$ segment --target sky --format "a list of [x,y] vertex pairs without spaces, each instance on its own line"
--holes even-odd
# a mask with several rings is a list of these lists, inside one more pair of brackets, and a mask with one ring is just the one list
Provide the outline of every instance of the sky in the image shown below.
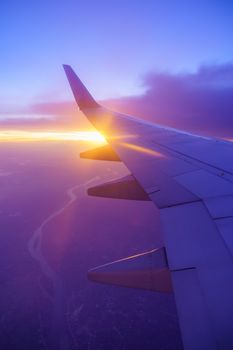
[[[153,79],[147,78],[160,75],[172,77],[198,75],[202,67],[215,67],[215,71],[230,66],[233,61],[233,2],[216,0],[208,1],[177,1],[122,0],[114,1],[101,0],[97,1],[79,0],[58,1],[53,0],[32,2],[27,0],[16,1],[4,0],[0,2],[0,40],[1,44],[0,65],[0,119],[12,114],[21,119],[25,114],[33,119],[47,113],[37,110],[32,113],[32,106],[54,102],[59,103],[73,99],[62,68],[63,63],[71,64],[95,97],[100,100],[119,99],[127,97],[139,97],[147,94],[148,90],[153,89]],[[226,89],[224,76],[220,83],[215,81],[214,89]],[[233,85],[231,79],[227,85]]]

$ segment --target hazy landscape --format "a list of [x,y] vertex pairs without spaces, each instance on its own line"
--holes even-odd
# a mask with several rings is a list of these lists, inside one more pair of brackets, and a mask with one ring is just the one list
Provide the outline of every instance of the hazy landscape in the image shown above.
[[80,150],[89,148],[87,144],[79,142],[40,142],[10,143],[1,143],[0,154],[1,165],[0,170],[0,225],[1,229],[0,244],[0,278],[1,282],[0,295],[0,348],[5,349],[112,349],[182,349],[173,296],[145,291],[96,284],[88,281],[86,275],[88,269],[107,262],[151,249],[161,245],[157,212],[153,204],[147,202],[123,201],[90,197],[86,196],[86,187],[124,175],[128,169],[118,163],[83,160],[78,159]]

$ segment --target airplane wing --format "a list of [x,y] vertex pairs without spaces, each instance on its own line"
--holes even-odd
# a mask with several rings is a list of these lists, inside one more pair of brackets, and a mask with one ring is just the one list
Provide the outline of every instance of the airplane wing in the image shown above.
[[151,200],[159,210],[164,246],[152,251],[104,265],[89,272],[89,277],[97,281],[166,292],[174,291],[182,336],[185,349],[225,349],[233,349],[233,177],[233,144],[229,142],[201,137],[169,128],[160,126],[131,117],[110,111],[96,103],[69,65],[65,65],[64,69],[79,107],[92,124],[105,136],[108,144],[98,150],[81,153],[82,158],[101,159],[124,162],[131,174],[127,177],[88,189],[90,195],[137,200]]

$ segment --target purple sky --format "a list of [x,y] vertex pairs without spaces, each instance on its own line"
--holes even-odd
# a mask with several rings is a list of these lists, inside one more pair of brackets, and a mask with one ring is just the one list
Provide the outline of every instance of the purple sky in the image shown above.
[[231,97],[233,86],[233,48],[232,44],[233,28],[233,3],[229,1],[156,1],[134,0],[111,2],[106,0],[94,1],[80,1],[68,0],[64,2],[50,1],[33,2],[25,0],[19,2],[3,0],[0,5],[1,20],[0,25],[1,54],[0,59],[0,121],[12,114],[15,118],[28,117],[33,119],[43,116],[61,115],[65,118],[75,113],[74,105],[63,101],[72,101],[72,96],[61,66],[62,62],[71,64],[96,98],[103,100],[114,99],[114,105],[137,115],[170,125],[201,130],[197,124],[202,120],[207,122],[203,124],[203,132],[208,133],[209,123],[213,121],[214,127],[229,130],[232,125],[232,106]]
[[140,85],[141,77],[149,71],[195,71],[202,63],[224,63],[232,60],[233,52],[232,40],[233,30],[233,3],[229,1],[191,1],[177,1],[119,0],[114,2],[106,0],[92,1],[88,0],[44,1],[33,2],[26,0],[17,1],[3,0],[0,5],[1,20],[0,25],[0,40],[1,44],[0,67],[0,96],[5,97],[17,97],[23,100],[34,99],[57,99],[69,97],[65,80],[61,67],[61,63],[68,63],[73,65],[98,98],[116,97],[133,94],[141,91]]

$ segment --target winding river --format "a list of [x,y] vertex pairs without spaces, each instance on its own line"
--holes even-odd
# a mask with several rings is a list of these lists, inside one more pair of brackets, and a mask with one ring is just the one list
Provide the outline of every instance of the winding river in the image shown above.
[[52,220],[63,213],[63,211],[73,204],[78,196],[77,191],[83,189],[87,186],[99,179],[99,177],[95,177],[83,184],[76,185],[68,189],[66,192],[68,199],[64,206],[59,209],[55,211],[44,220],[41,224],[33,233],[28,243],[28,249],[31,256],[34,259],[39,263],[42,273],[49,279],[52,284],[53,288],[53,297],[52,297],[53,306],[51,334],[51,346],[59,350],[69,350],[69,342],[65,324],[65,308],[63,294],[63,285],[61,277],[51,268],[42,252],[42,248],[43,232],[46,225]]

